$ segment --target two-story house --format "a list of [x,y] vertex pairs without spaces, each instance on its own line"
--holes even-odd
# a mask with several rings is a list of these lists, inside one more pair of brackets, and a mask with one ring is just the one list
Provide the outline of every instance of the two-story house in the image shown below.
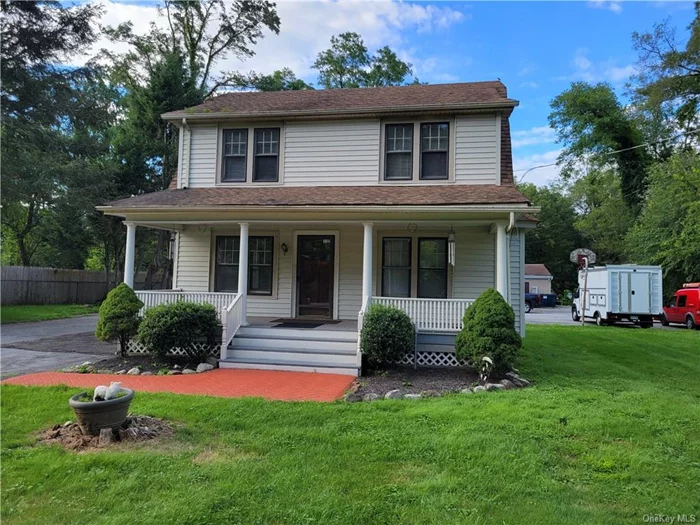
[[175,232],[173,291],[139,291],[146,307],[179,299],[210,302],[219,309],[224,327],[220,365],[224,367],[302,370],[357,374],[361,364],[357,343],[363,315],[371,303],[389,304],[408,312],[420,334],[416,354],[405,359],[429,365],[455,365],[454,338],[466,307],[484,290],[493,286],[513,305],[519,331],[524,334],[524,230],[532,225],[530,202],[514,187],[509,117],[518,102],[509,98],[501,81],[337,90],[228,93],[211,99],[198,106],[162,115],[180,129],[178,173],[170,189],[117,201],[100,208],[106,214],[123,217],[127,228],[125,282],[133,284],[135,228],[162,228]]

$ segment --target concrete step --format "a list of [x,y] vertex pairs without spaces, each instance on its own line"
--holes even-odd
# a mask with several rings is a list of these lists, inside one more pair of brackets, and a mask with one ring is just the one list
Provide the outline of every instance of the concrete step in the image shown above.
[[279,328],[273,328],[247,326],[239,328],[235,336],[254,337],[259,337],[268,339],[289,340],[302,340],[352,342],[357,342],[358,335],[356,331],[325,330],[311,329]]
[[319,366],[356,366],[357,358],[356,353],[348,354],[339,354],[319,353],[304,351],[289,352],[281,349],[273,350],[264,350],[253,348],[234,348],[228,351],[228,358],[235,359],[245,359],[275,363],[298,362],[302,362]]
[[225,360],[220,360],[219,363],[220,368],[246,369],[269,370],[292,371],[315,373],[323,373],[349,375],[356,377],[360,374],[356,366],[351,367],[339,365],[322,366],[316,363],[300,361],[271,362],[266,360],[261,360],[242,358],[228,358]]
[[237,333],[233,339],[231,345],[232,349],[241,348],[246,348],[268,350],[297,351],[311,349],[315,352],[324,353],[345,353],[356,354],[357,350],[357,341],[329,340],[282,338],[271,338],[264,336],[252,336]]

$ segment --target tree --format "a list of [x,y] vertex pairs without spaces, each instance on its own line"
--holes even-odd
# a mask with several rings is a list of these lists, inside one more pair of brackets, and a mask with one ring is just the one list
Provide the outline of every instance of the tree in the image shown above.
[[683,282],[697,281],[700,274],[700,186],[700,157],[694,152],[678,151],[666,162],[655,165],[650,172],[649,190],[637,223],[628,234],[626,241],[629,252],[636,263],[661,265],[664,272],[664,287],[667,296],[681,286]]
[[[638,53],[637,74],[632,77],[630,86],[633,90],[635,104],[643,111],[654,113],[663,113],[670,122],[668,127],[688,131],[699,127],[700,101],[700,2],[695,2],[695,17],[688,27],[690,35],[684,47],[676,42],[676,29],[669,26],[668,20],[655,25],[650,33],[633,33],[633,47]],[[684,148],[700,142],[700,130],[680,136],[679,144]]]
[[143,305],[133,290],[126,283],[121,283],[110,291],[99,309],[99,317],[95,334],[99,340],[108,341],[118,340],[120,344],[120,355],[125,356],[127,352],[127,345],[132,336],[136,334],[140,321],[138,314]]
[[31,2],[6,1],[1,4],[2,14],[1,74],[3,187],[2,200],[2,217],[4,226],[16,243],[20,264],[30,265],[41,251],[49,260],[43,264],[81,266],[80,257],[72,256],[67,260],[52,260],[45,250],[56,246],[56,233],[69,238],[64,245],[77,248],[77,254],[89,244],[77,225],[85,226],[87,210],[92,206],[84,197],[99,193],[107,181],[101,176],[99,160],[107,150],[109,131],[114,115],[112,110],[116,92],[102,81],[101,69],[92,67],[73,68],[64,65],[95,41],[94,23],[101,10],[92,5],[68,7],[51,1]]
[[130,21],[104,30],[113,41],[129,44],[131,50],[119,56],[103,50],[103,55],[118,65],[124,74],[134,77],[132,83],[137,83],[140,74],[153,68],[163,57],[173,53],[179,53],[184,57],[190,76],[196,80],[196,86],[206,98],[227,87],[235,87],[236,72],[215,72],[216,65],[231,55],[243,60],[254,55],[253,47],[262,36],[264,28],[279,34],[280,20],[273,3],[265,0],[165,0],[160,12],[167,20],[168,30],[162,29],[153,23],[147,35],[137,35],[133,33],[133,25]]
[[326,89],[391,86],[392,85],[403,85],[407,83],[407,77],[412,75],[412,65],[399,59],[395,52],[388,47],[384,47],[378,50],[375,56],[370,56],[368,50],[359,34],[352,32],[348,32],[331,37],[331,47],[319,54],[312,67],[319,71],[319,84]]
[[539,188],[533,184],[527,184],[519,185],[520,190],[536,206],[541,207],[536,228],[527,230],[525,241],[525,263],[544,263],[553,275],[553,290],[557,293],[573,289],[577,286],[577,271],[575,265],[569,262],[569,253],[576,248],[584,247],[583,240],[575,225],[578,218],[572,198],[564,193],[561,188],[551,187]]
[[[645,148],[639,146],[644,143],[642,134],[635,122],[619,102],[612,88],[606,82],[593,85],[583,82],[574,82],[569,89],[557,96],[551,103],[552,110],[549,116],[550,126],[556,131],[558,142],[563,143],[564,147],[559,159],[565,180],[573,178],[582,171],[582,164],[599,168],[614,166],[620,178],[623,197],[628,204],[637,210],[646,186],[646,175],[650,162],[650,158]],[[612,153],[619,150],[627,150],[617,153]]]
[[314,90],[313,86],[296,77],[295,73],[290,68],[284,68],[268,75],[257,73],[252,71],[247,74],[238,74],[232,78],[231,84],[242,90],[250,90],[267,92],[271,91]]

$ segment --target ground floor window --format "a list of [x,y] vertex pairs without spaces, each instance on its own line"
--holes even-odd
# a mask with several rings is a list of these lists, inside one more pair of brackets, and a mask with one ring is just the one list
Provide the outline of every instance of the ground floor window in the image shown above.
[[[255,295],[272,295],[274,236],[249,236],[248,275],[248,293]],[[214,292],[238,292],[239,255],[240,245],[240,236],[217,236],[216,241]]]
[[448,238],[418,238],[416,243],[411,237],[383,237],[382,242],[381,283],[381,296],[389,297],[447,298],[448,282]]
[[411,238],[395,238],[387,237],[383,239],[382,258],[382,296],[389,297],[410,297],[411,293]]
[[417,292],[419,298],[447,298],[447,278],[448,274],[447,263],[447,238],[418,238],[418,275]]

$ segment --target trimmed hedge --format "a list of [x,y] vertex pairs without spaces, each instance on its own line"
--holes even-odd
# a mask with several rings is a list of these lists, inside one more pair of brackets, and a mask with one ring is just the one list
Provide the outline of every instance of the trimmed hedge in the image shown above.
[[212,350],[221,344],[222,326],[218,319],[215,307],[209,304],[202,304],[190,302],[180,301],[175,303],[160,305],[147,310],[143,320],[138,328],[137,340],[151,352],[160,356],[165,356],[173,348],[179,348],[185,351],[191,358],[202,359],[207,357]]
[[488,289],[479,296],[466,310],[463,319],[463,329],[458,335],[456,341],[456,354],[458,358],[467,360],[475,367],[479,367],[483,357],[488,356],[493,361],[494,371],[503,371],[513,367],[522,344],[522,339],[515,329],[515,316],[512,308],[496,290]]
[[134,292],[127,284],[121,283],[109,292],[99,309],[99,317],[95,334],[99,340],[108,341],[118,340],[120,345],[120,355],[125,356],[127,349],[127,344],[131,337],[136,334],[140,321],[138,314],[143,305]]
[[369,366],[376,366],[389,364],[398,361],[404,354],[413,352],[415,343],[415,331],[412,321],[406,313],[396,308],[377,304],[371,305],[365,314],[361,334],[361,352],[365,357]]

